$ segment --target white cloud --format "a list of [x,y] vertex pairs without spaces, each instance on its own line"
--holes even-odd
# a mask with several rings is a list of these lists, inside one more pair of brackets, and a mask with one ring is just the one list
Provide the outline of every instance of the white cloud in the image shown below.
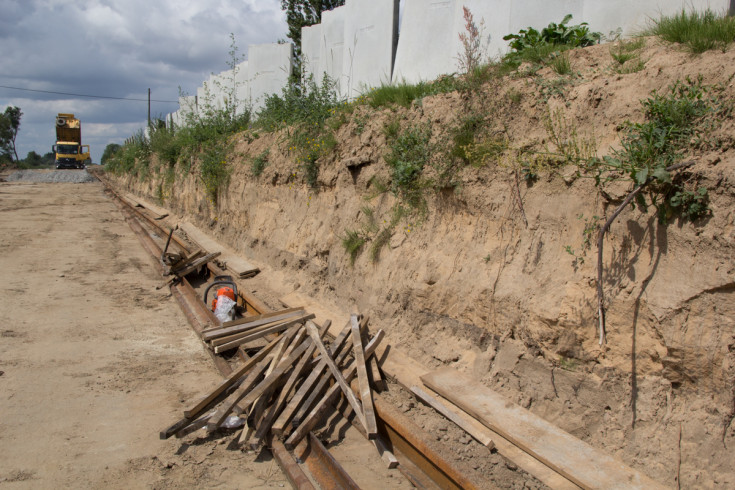
[[[0,85],[81,94],[145,98],[150,87],[154,99],[177,101],[180,87],[191,94],[212,73],[227,69],[230,33],[234,35],[241,54],[246,54],[248,44],[273,43],[286,36],[285,14],[280,10],[280,0],[156,0],[81,0],[75,3],[64,0],[0,0],[0,41],[4,49],[3,70],[0,74]],[[24,113],[19,134],[19,154],[24,156],[31,150],[44,154],[53,142],[53,121],[57,112],[73,112],[79,116],[91,139],[93,158],[97,162],[108,141],[118,143],[144,125],[148,108],[145,102],[103,100],[24,92],[0,88],[0,111],[8,105],[17,105]],[[152,116],[165,114],[177,109],[177,104],[153,103]],[[111,140],[105,141],[105,130]]]

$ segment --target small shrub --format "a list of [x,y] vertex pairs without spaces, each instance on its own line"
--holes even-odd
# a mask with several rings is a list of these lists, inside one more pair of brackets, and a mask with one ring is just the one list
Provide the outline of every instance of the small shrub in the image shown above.
[[687,12],[683,10],[678,14],[670,17],[664,16],[658,20],[654,20],[648,34],[656,35],[668,42],[682,44],[693,53],[701,53],[708,50],[719,49],[724,52],[735,40],[735,17],[719,14],[709,9],[702,12]]
[[693,221],[701,217],[708,215],[711,211],[708,204],[709,202],[708,190],[703,187],[693,192],[683,189],[677,190],[670,196],[669,203],[674,211],[678,211],[685,220]]
[[373,241],[371,245],[370,252],[371,261],[374,263],[378,261],[380,257],[380,254],[385,245],[389,243],[393,233],[393,227],[386,227],[381,230],[377,235]]
[[262,173],[269,162],[268,161],[270,151],[271,150],[267,149],[251,160],[251,169],[254,176],[259,177]]
[[615,62],[613,70],[620,74],[626,74],[638,72],[645,67],[645,62],[640,57],[640,51],[645,45],[645,38],[638,38],[627,41],[623,40],[616,42],[614,46],[610,48],[610,54]]
[[460,159],[466,163],[470,164],[470,158],[467,153],[467,149],[474,145],[476,136],[478,132],[485,124],[485,117],[478,113],[472,113],[461,118],[458,125],[450,129],[452,144],[450,150],[450,155]]
[[571,63],[567,53],[563,52],[558,52],[551,56],[551,59],[549,63],[554,72],[560,75],[565,75],[571,73]]
[[221,140],[209,144],[204,148],[200,156],[200,178],[211,203],[216,206],[220,189],[228,183],[231,170],[227,164],[226,157],[231,147],[232,146]]
[[152,152],[156,154],[161,162],[166,163],[170,168],[175,166],[181,153],[181,143],[177,140],[174,129],[163,126],[157,126],[153,125],[150,130],[150,145]]
[[465,32],[459,33],[459,38],[463,48],[458,60],[460,71],[467,75],[475,73],[484,60],[484,55],[482,51],[482,33],[484,26],[484,21],[480,22],[479,26],[475,23],[474,18],[470,10],[466,6],[462,6],[465,25]]
[[386,122],[383,128],[383,133],[388,140],[393,140],[397,138],[401,127],[400,123],[400,119],[396,118],[393,118]]
[[509,45],[512,51],[511,55],[522,53],[528,50],[536,50],[540,48],[566,46],[574,48],[579,47],[584,47],[599,43],[601,37],[600,33],[590,31],[587,23],[571,26],[566,25],[572,18],[572,14],[567,14],[560,24],[551,23],[546,27],[539,31],[531,27],[519,31],[519,34],[510,34],[503,37],[502,39],[511,41]]
[[430,143],[431,131],[430,126],[416,126],[406,130],[398,135],[390,144],[390,153],[384,157],[391,170],[393,192],[415,209],[423,209],[425,203],[423,198],[422,191],[427,185],[422,179],[423,168],[429,163],[432,153],[432,147]]
[[366,242],[366,238],[357,231],[351,230],[346,230],[345,235],[342,239],[342,244],[350,259],[350,264],[353,266],[356,259]]
[[729,110],[713,93],[714,88],[702,85],[701,77],[695,80],[676,81],[664,94],[654,90],[649,98],[642,101],[646,120],[640,123],[627,123],[621,143],[621,148],[611,157],[590,160],[590,169],[594,170],[597,183],[619,178],[620,173],[627,175],[636,185],[649,184],[646,189],[647,201],[644,194],[638,194],[636,204],[645,210],[649,204],[655,207],[660,222],[665,223],[674,213],[678,213],[685,219],[695,219],[707,213],[707,189],[686,190],[682,183],[674,180],[667,168],[678,162],[691,150],[702,143],[708,131],[716,125],[721,115]]

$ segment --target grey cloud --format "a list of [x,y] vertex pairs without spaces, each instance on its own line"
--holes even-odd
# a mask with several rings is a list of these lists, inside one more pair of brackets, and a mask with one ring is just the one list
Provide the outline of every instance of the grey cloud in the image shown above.
[[[0,85],[82,94],[145,98],[150,87],[154,99],[177,100],[180,86],[186,93],[194,93],[210,73],[227,70],[230,33],[234,34],[241,55],[245,55],[249,44],[270,43],[285,37],[286,25],[279,0],[223,0],[204,2],[196,0],[91,0],[76,2],[62,2],[58,0],[0,0],[0,38],[5,52]],[[145,123],[147,108],[146,102],[101,100],[15,91],[0,88],[0,110],[9,105],[18,105],[24,111],[19,136],[19,154],[25,156],[30,149],[44,154],[53,142],[53,118],[57,112],[74,112],[82,119],[84,128],[89,128],[94,161],[98,160],[107,143],[120,142]],[[175,104],[153,103],[152,115],[165,114],[178,108]]]

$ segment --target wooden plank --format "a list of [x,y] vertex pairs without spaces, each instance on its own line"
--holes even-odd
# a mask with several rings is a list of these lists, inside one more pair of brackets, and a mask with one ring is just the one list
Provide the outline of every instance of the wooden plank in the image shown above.
[[179,277],[183,277],[192,272],[198,268],[210,262],[219,256],[220,254],[219,252],[215,252],[206,255],[198,259],[186,266],[180,269],[172,270],[172,273]]
[[266,318],[271,318],[280,315],[288,313],[292,313],[301,311],[305,311],[305,307],[296,307],[294,308],[289,308],[277,311],[272,311],[256,315],[253,315],[230,321],[222,323],[222,327],[227,327],[244,324],[250,323],[250,322]]
[[[341,388],[339,384],[334,384],[327,392],[299,426],[289,437],[285,442],[286,448],[292,448],[319,422],[330,403],[334,401]],[[369,357],[375,350],[382,340],[385,334],[383,330],[379,330],[370,342],[366,346],[365,351],[365,355]],[[356,373],[356,367],[352,366],[347,372],[344,377],[347,382],[351,381],[354,377]]]
[[345,380],[342,374],[319,337],[317,329],[313,326],[307,326],[307,330],[312,339],[316,344],[333,376],[342,390],[355,412],[358,419],[367,432],[367,425],[363,409],[361,404]]
[[255,438],[258,444],[262,444],[263,441],[271,427],[276,416],[281,410],[285,404],[289,396],[291,391],[302,376],[308,366],[308,362],[316,349],[316,345],[312,343],[294,369],[291,375],[282,389],[276,401],[271,406],[256,431]]
[[372,441],[374,444],[381,458],[386,464],[387,468],[392,469],[396,468],[398,466],[399,462],[395,456],[387,447],[381,438],[377,437]]
[[387,385],[384,379],[380,370],[376,356],[371,356],[368,362],[370,369],[368,372],[372,385],[379,393],[387,389]]
[[359,322],[357,315],[353,314],[351,317],[351,326],[353,346],[357,371],[358,384],[360,389],[360,395],[365,423],[366,431],[370,440],[375,439],[378,434],[377,424],[373,404],[372,394],[369,381]]
[[[270,353],[261,359],[250,371],[245,379],[241,383],[239,387],[231,394],[227,398],[222,404],[213,417],[217,417],[218,422],[217,425],[221,424],[222,422],[230,412],[232,408],[256,383],[268,366],[274,354]],[[295,333],[295,329],[292,329],[277,339],[276,347],[289,341]]]
[[202,340],[207,341],[215,340],[214,339],[248,331],[260,326],[268,325],[294,317],[304,313],[302,309],[294,312],[288,312],[263,318],[256,319],[240,324],[232,326],[220,328],[209,329],[202,334]]
[[235,370],[226,378],[213,390],[207,395],[200,400],[193,406],[184,412],[185,417],[192,419],[208,408],[209,404],[236,382],[249,370],[266,356],[281,340],[280,336],[279,338],[275,339],[253,356],[246,362]]
[[492,450],[495,445],[486,428],[475,419],[469,416],[464,412],[456,412],[421,388],[413,385],[410,390],[421,400],[433,408],[445,417],[457,425],[480,443]]
[[259,269],[241,257],[234,251],[213,239],[189,222],[185,222],[180,224],[181,229],[186,233],[190,240],[194,242],[202,248],[211,252],[218,251],[222,255],[221,259],[226,265],[226,269],[238,277],[244,277],[258,273]]
[[628,489],[666,488],[639,472],[524,409],[512,403],[483,385],[451,368],[443,368],[420,377],[427,386],[451,401],[484,424],[565,476],[583,488]]
[[286,323],[281,323],[256,332],[253,332],[243,338],[218,346],[214,348],[215,353],[220,353],[239,346],[243,344],[263,337],[266,335],[279,332],[284,330],[311,318],[313,315],[308,315]]
[[[303,418],[309,411],[314,402],[321,397],[331,379],[331,376],[323,376],[318,379],[317,383],[313,388],[309,396],[300,407],[293,418],[293,425],[297,426]],[[344,360],[353,347],[351,335],[345,339],[343,348],[331,352],[337,366],[341,366]],[[367,319],[365,316],[360,323],[361,330],[367,326]],[[319,376],[326,368],[326,362],[322,362]],[[351,321],[348,320],[347,330],[351,333]]]
[[[283,435],[284,429],[309,392],[314,384],[318,380],[326,366],[326,362],[320,360],[310,374],[297,391],[272,426],[273,433],[279,436]],[[330,353],[334,356],[339,352],[351,331],[349,321],[337,337],[330,348]]]
[[211,432],[217,429],[225,419],[229,413],[232,406],[236,403],[241,407],[245,409],[255,402],[269,387],[278,381],[285,372],[308,347],[310,343],[308,338],[296,349],[286,361],[279,366],[268,376],[263,379],[259,384],[248,391],[238,389],[223,405],[212,417],[207,425],[207,430]]

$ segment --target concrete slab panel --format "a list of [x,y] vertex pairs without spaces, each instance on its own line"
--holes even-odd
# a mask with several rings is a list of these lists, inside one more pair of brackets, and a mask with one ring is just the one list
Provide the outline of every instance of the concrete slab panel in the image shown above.
[[320,23],[312,26],[307,26],[301,29],[302,71],[305,77],[312,76],[317,82],[322,79],[324,70],[321,65],[320,60],[320,43],[322,35],[322,27]]
[[248,61],[244,61],[235,66],[236,101],[237,105],[235,111],[237,115],[241,114],[250,108],[251,104],[250,92],[249,67]]
[[391,83],[393,61],[397,39],[399,0],[348,0],[343,8],[347,9],[345,21],[345,45],[343,53],[343,71],[347,79],[346,94],[348,98],[355,98],[371,87],[375,87]]
[[585,16],[584,21],[588,22],[590,29],[607,35],[620,29],[624,37],[639,33],[649,26],[650,19],[657,18],[662,14],[670,14],[682,10],[682,0],[613,0],[606,2],[601,2],[593,0],[586,0],[584,6]]
[[319,48],[320,71],[327,74],[336,84],[336,90],[340,97],[346,96],[342,87],[346,87],[346,77],[344,76],[342,68],[345,36],[345,23],[344,19],[347,11],[346,7],[340,7],[330,11],[322,12],[321,33]]
[[266,96],[276,94],[280,95],[282,90],[287,84],[292,71],[293,48],[291,43],[278,44],[270,44],[250,45],[248,53],[250,80],[250,91],[253,111],[257,112],[263,105]]
[[404,81],[412,84],[432,80],[443,74],[452,73],[457,67],[453,59],[456,34],[454,18],[456,10],[457,0],[405,0],[401,29],[396,54],[392,78],[394,85]]

